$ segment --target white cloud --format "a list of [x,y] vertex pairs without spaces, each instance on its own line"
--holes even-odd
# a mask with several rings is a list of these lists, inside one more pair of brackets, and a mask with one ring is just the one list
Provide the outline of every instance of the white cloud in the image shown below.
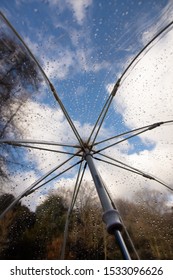
[[114,105],[116,109],[122,114],[125,122],[129,127],[136,127],[141,126],[155,122],[172,119],[172,98],[171,94],[172,84],[172,60],[173,52],[172,48],[173,40],[173,32],[170,32],[152,49],[147,53],[136,67],[132,70],[130,74],[119,89],[116,96]]
[[66,50],[61,57],[58,57],[53,60],[49,59],[48,58],[45,62],[44,60],[44,64],[43,68],[49,78],[54,79],[59,79],[63,80],[64,79],[68,76],[70,69],[70,67],[74,67],[75,63],[73,56],[73,52]]
[[61,10],[67,9],[67,8],[71,10],[73,13],[74,17],[79,25],[83,25],[82,24],[86,17],[86,12],[88,7],[92,5],[92,0],[65,0],[67,1],[59,0],[49,0],[49,4],[54,7],[54,6],[58,6]]
[[86,72],[93,72],[95,73],[100,71],[101,70],[105,69],[109,69],[110,63],[105,61],[97,62],[96,61],[93,65],[90,61],[90,58],[93,51],[93,50],[89,48],[85,50],[79,45],[75,52],[67,48],[62,49],[62,45],[60,48],[62,50],[60,55],[55,54],[54,59],[52,59],[47,56],[44,57],[44,62],[43,68],[45,72],[50,79],[56,79],[63,80],[69,76],[73,76],[77,73]]
[[100,70],[107,69],[111,68],[111,64],[107,61],[101,61],[100,63],[96,62],[98,63],[94,63],[93,67],[93,71],[95,72],[99,72]]
[[91,4],[92,6],[92,0],[67,0],[67,2],[72,9],[74,13],[74,17],[75,17],[78,23],[78,24],[82,24],[84,19],[85,19],[86,15],[86,8],[88,8]]
[[[172,66],[173,52],[173,32],[170,31],[145,55],[130,73],[120,87],[114,100],[114,109],[122,115],[125,125],[131,129],[162,121],[173,120],[173,115],[172,110],[173,106],[172,89],[172,82],[173,70]],[[154,175],[170,185],[173,189],[172,163],[173,153],[172,145],[173,141],[173,135],[172,126],[168,125],[165,125],[140,135],[141,141],[141,145],[143,145],[143,151],[129,155],[125,154],[124,162],[129,164],[146,172]],[[117,176],[117,179],[123,182],[124,192],[122,186],[120,192],[125,193],[125,189],[128,189],[128,186],[134,187],[134,190],[148,185],[149,188],[156,188],[163,191],[165,187],[162,187],[157,183],[129,173],[124,178],[121,171]],[[154,148],[151,150],[144,146],[145,143],[155,144]],[[110,93],[113,84],[107,85],[107,89]],[[115,156],[122,156],[115,153]],[[136,178],[134,181],[134,175]]]

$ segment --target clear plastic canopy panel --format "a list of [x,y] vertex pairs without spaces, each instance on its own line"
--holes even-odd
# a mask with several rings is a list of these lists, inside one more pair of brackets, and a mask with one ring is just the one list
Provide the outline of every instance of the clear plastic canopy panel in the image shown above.
[[102,179],[111,202],[118,210],[124,225],[122,234],[132,259],[173,259],[173,225],[173,100],[172,96],[173,88],[172,78],[173,74],[173,0],[139,1],[56,0],[24,0],[6,1],[0,0],[0,184],[0,259],[105,259],[121,259],[122,256],[112,236],[108,234],[102,220],[102,209],[86,159],[86,150],[90,153]]

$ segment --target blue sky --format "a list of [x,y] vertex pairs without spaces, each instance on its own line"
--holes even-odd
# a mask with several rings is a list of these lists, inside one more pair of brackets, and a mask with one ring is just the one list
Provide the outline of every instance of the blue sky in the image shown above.
[[[0,0],[0,6],[1,10],[22,37],[33,53],[56,88],[60,97],[80,132],[82,137],[86,137],[94,124],[108,96],[113,85],[131,60],[151,38],[173,18],[173,2],[168,0],[148,1],[127,0],[125,1],[117,0],[104,1],[92,0],[12,0],[6,1]],[[142,58],[140,64],[129,75],[115,97],[100,134],[101,140],[124,131],[163,120],[168,120],[172,118],[172,99],[170,98],[172,69],[171,68],[172,51],[170,47],[173,38],[171,30],[167,37],[160,41],[152,51]],[[147,171],[153,170],[156,174],[161,173],[157,163],[166,161],[165,154],[172,154],[171,146],[172,136],[169,128],[166,134],[164,129],[155,134],[151,133],[137,138],[133,141],[131,140],[110,152],[134,165],[139,165]],[[57,139],[65,141],[75,141],[68,129],[56,103],[52,96],[40,90],[37,94],[37,102],[32,101],[28,106],[28,112],[37,115],[41,114],[41,106],[46,105],[45,115],[40,118],[35,117],[35,123],[30,123],[25,137],[32,136],[36,139]],[[171,182],[172,178],[171,173],[172,168],[170,164],[165,165],[166,171],[161,172],[164,178]],[[164,100],[159,91],[158,77],[162,77]],[[44,171],[43,161],[37,159],[37,164]],[[165,66],[161,61],[161,57],[165,62]],[[52,164],[57,161],[53,157]],[[170,145],[160,145],[166,142]],[[159,72],[155,71],[157,65]],[[165,55],[160,51],[165,50]],[[31,119],[28,114],[28,121]]]

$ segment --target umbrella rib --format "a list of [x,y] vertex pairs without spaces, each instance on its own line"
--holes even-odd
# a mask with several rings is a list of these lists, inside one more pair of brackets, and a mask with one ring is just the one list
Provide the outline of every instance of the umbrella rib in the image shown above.
[[[27,196],[30,191],[31,190],[45,179],[54,172],[58,169],[62,167],[62,166],[68,162],[76,156],[77,156],[77,155],[80,151],[77,152],[77,153],[73,155],[69,158],[60,164],[55,168],[53,169],[54,170],[47,173],[49,175],[44,175],[43,178],[44,176],[43,180],[42,177],[33,184],[33,186],[31,185],[28,189],[23,195],[22,197]],[[60,175],[56,175],[55,177],[54,175],[54,178],[58,176]],[[49,181],[44,182],[46,183]]]
[[65,161],[52,169],[46,173],[46,174],[42,176],[32,184],[25,190],[19,195],[17,197],[1,214],[0,217],[0,219],[4,217],[5,214],[17,204],[19,200],[25,196],[27,196],[28,191],[29,192],[36,186],[50,175],[55,171],[61,167],[63,165],[72,159],[77,155],[80,151],[76,153],[76,155],[74,155],[69,158]]
[[100,120],[103,113],[108,105],[108,102],[110,102],[111,96],[110,94],[104,105],[98,118],[96,121],[96,122],[94,126],[88,139],[87,143],[89,143],[94,132]]
[[0,139],[0,144],[3,143],[9,144],[7,143],[13,144],[17,143],[26,144],[24,143],[29,144],[45,145],[56,146],[66,147],[73,148],[80,148],[80,146],[78,145],[63,144],[55,142],[47,141],[39,140],[23,139],[19,140],[21,139]]
[[78,185],[78,189],[76,190],[74,199],[73,200],[72,209],[71,212],[73,210],[77,197],[80,187],[82,183],[82,182],[85,172],[87,166],[87,162],[85,162],[85,163],[81,177]]
[[[133,167],[120,161],[113,158],[109,156],[105,155],[101,153],[98,154],[100,155],[107,158],[120,164],[122,165],[124,165],[122,166],[121,166],[117,164],[112,163],[108,161],[102,160],[104,159],[96,158],[96,159],[104,162],[115,166],[128,171],[133,173],[137,173],[135,174],[140,175],[144,177],[145,178],[156,181],[157,182],[164,186],[168,189],[172,191],[173,191],[173,188],[172,188],[167,184],[160,179],[159,180],[156,176],[148,174],[147,173],[142,171],[139,169]],[[125,166],[126,167],[122,167],[124,166]]]
[[75,135],[80,145],[80,146],[84,148],[84,145],[82,139],[75,126],[69,115],[64,106],[57,93],[54,87],[49,80],[49,84],[52,92],[55,98],[59,104],[67,120]]
[[125,138],[119,141],[109,145],[94,152],[94,154],[98,153],[112,147],[121,143],[130,139],[143,133],[149,130],[148,128],[144,130],[135,134]]
[[123,225],[124,230],[127,237],[134,252],[138,260],[140,260],[139,254],[138,253],[136,249],[133,241],[130,235],[124,222],[120,216],[120,220]]
[[[72,198],[71,203],[68,210],[66,220],[64,231],[64,236],[62,248],[61,257],[62,260],[65,259],[65,252],[67,240],[69,224],[69,220],[75,204],[79,190],[81,186],[81,185],[84,175],[86,169],[87,163],[85,163],[82,173],[82,175],[81,173],[82,167],[82,161],[77,175],[76,181]],[[81,175],[81,177],[80,178],[80,173]]]
[[60,176],[74,167],[78,165],[78,164],[83,162],[83,160],[81,160],[77,162],[71,166],[67,168],[55,176],[51,178],[47,181],[37,187],[33,189],[24,196],[27,196],[34,192],[43,186],[52,181]]
[[[98,118],[92,131],[90,135],[87,143],[89,143],[89,142],[95,131],[96,131],[94,138],[92,142],[92,146],[93,146],[96,139],[100,130],[104,120],[110,107],[114,97],[115,96],[118,89],[120,80],[118,80],[114,86],[113,90],[112,91],[104,105]],[[98,125],[98,129],[97,126],[100,121],[99,127]],[[97,132],[96,130],[97,127]]]
[[121,75],[120,80],[120,82],[125,75],[129,69],[139,56],[143,53],[145,49],[147,49],[148,46],[154,41],[163,33],[173,24],[173,21],[172,21],[162,29],[147,43],[141,50],[132,60],[129,65],[128,65],[124,71]]
[[37,66],[43,75],[49,86],[55,98],[60,106],[60,107],[64,114],[69,124],[75,135],[77,139],[80,144],[80,146],[84,148],[83,142],[77,130],[68,113],[58,95],[56,90],[50,80],[41,66],[38,61],[33,54],[22,38],[11,24],[3,14],[1,11],[0,14],[3,19],[10,28],[21,42],[28,52],[31,57],[35,62]]
[[[109,145],[98,150],[94,152],[94,154],[98,153],[107,149],[121,143],[130,139],[141,134],[150,130],[154,129],[159,126],[166,123],[171,123],[173,122],[172,120],[170,121],[156,123],[146,127],[147,128],[143,130],[123,139],[119,141]],[[139,130],[138,128],[136,131]]]
[[95,159],[102,162],[107,163],[116,167],[118,167],[122,169],[126,170],[139,175],[141,175],[143,174],[135,170],[125,167],[122,166],[111,162],[109,161],[104,160],[97,157],[92,157]]
[[100,153],[98,154],[101,155],[103,157],[107,158],[120,164],[123,165],[128,168],[132,169],[138,173],[140,173],[142,176],[144,174],[143,171],[140,170],[129,165],[124,163],[121,161],[113,158],[107,155]]
[[97,129],[94,137],[92,143],[92,147],[93,145],[94,144],[100,130],[105,118],[106,118],[107,113],[110,107],[114,96],[112,95],[108,104],[106,108],[105,106],[105,109],[103,113],[100,117],[100,123]]
[[[5,144],[14,146],[19,147],[29,148],[34,149],[46,151],[59,153],[64,154],[71,155],[75,155],[75,153],[67,152],[65,151],[55,150],[39,147],[38,147],[30,145],[21,144],[17,143],[19,144],[15,143],[16,144],[12,143],[14,144],[8,143],[6,142]],[[77,155],[80,156],[82,155]]]
[[127,131],[117,135],[110,137],[98,142],[94,143],[93,146],[95,146],[103,143],[114,139],[117,138],[124,136],[124,135],[132,133],[137,131],[140,130],[147,128],[154,128],[163,124],[169,123],[173,123],[173,120],[168,121],[160,122],[159,122],[152,124],[141,127],[131,130]]

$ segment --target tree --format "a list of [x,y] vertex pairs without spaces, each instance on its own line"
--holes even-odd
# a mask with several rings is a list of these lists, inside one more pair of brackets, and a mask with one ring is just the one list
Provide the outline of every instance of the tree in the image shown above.
[[[23,134],[23,129],[20,125],[20,112],[22,108],[25,104],[28,99],[31,98],[34,91],[38,89],[41,81],[41,77],[39,73],[38,69],[35,63],[30,56],[25,48],[15,36],[14,38],[14,34],[10,35],[10,31],[5,33],[2,28],[0,32],[0,138],[5,138],[9,136],[9,135],[13,137],[20,136]],[[6,145],[2,146],[1,144],[0,157],[0,173],[1,181],[8,177],[5,172],[5,167],[10,161],[10,159],[6,157],[6,152],[9,151],[11,152],[11,157],[14,160],[12,153],[12,149]]]
[[[69,201],[69,197],[62,196],[60,191],[58,194],[50,195],[39,205],[34,213],[20,203],[6,214],[4,220],[0,221],[0,258],[3,259],[59,259],[62,247],[64,228]],[[163,199],[163,202],[159,196],[158,201],[165,206],[165,197],[158,192],[152,191],[149,193],[138,193],[133,202],[129,200],[117,200],[116,204],[126,227],[132,239],[141,259],[173,259],[173,254],[172,250],[173,242],[173,230],[172,223],[173,213],[170,208],[162,207],[160,211],[154,207],[155,203],[155,198],[160,195]],[[95,194],[90,186],[85,184],[82,188],[70,220],[69,231],[69,236],[67,242],[66,259],[122,259],[121,254],[113,236],[106,233],[105,226],[102,222],[102,211]],[[11,194],[7,194],[0,197],[1,212],[14,198]],[[122,233],[131,255],[134,260],[135,256],[128,239],[124,231]],[[140,202],[140,196],[142,200],[148,198],[148,203],[146,206]]]
[[4,193],[6,194],[2,194],[0,197],[0,214],[13,202],[15,198],[14,197],[12,194]]
[[[29,259],[29,252],[32,244],[27,244],[25,236],[25,232],[33,226],[35,222],[35,214],[32,212],[25,206],[18,203],[13,209],[8,212],[2,220],[0,220],[0,259]],[[2,202],[1,207],[1,212],[14,200],[14,196],[10,194],[5,194],[0,197],[0,202]]]
[[[51,258],[60,259],[61,247],[57,244],[61,244],[60,240],[62,241],[65,223],[66,214],[67,210],[66,202],[63,198],[58,195],[50,195],[44,202],[37,207],[36,212],[36,222],[34,226],[29,233],[36,242],[37,243],[36,247],[37,257],[39,259],[43,259]],[[56,244],[56,249],[54,249]]]
[[67,246],[66,258],[79,259],[112,259],[114,254],[118,258],[120,257],[115,248],[115,241],[113,236],[107,234],[105,226],[102,221],[102,211],[95,188],[86,181],[81,187],[78,196],[74,209],[73,213],[70,219],[69,236]]
[[125,200],[127,201],[119,200],[116,203],[126,226],[141,259],[173,259],[173,255],[171,248],[173,244],[172,240],[173,232],[172,222],[170,217],[171,213],[167,205],[168,200],[168,196],[164,193],[154,190],[149,191],[144,190],[136,193],[134,199],[135,203],[131,201]]

